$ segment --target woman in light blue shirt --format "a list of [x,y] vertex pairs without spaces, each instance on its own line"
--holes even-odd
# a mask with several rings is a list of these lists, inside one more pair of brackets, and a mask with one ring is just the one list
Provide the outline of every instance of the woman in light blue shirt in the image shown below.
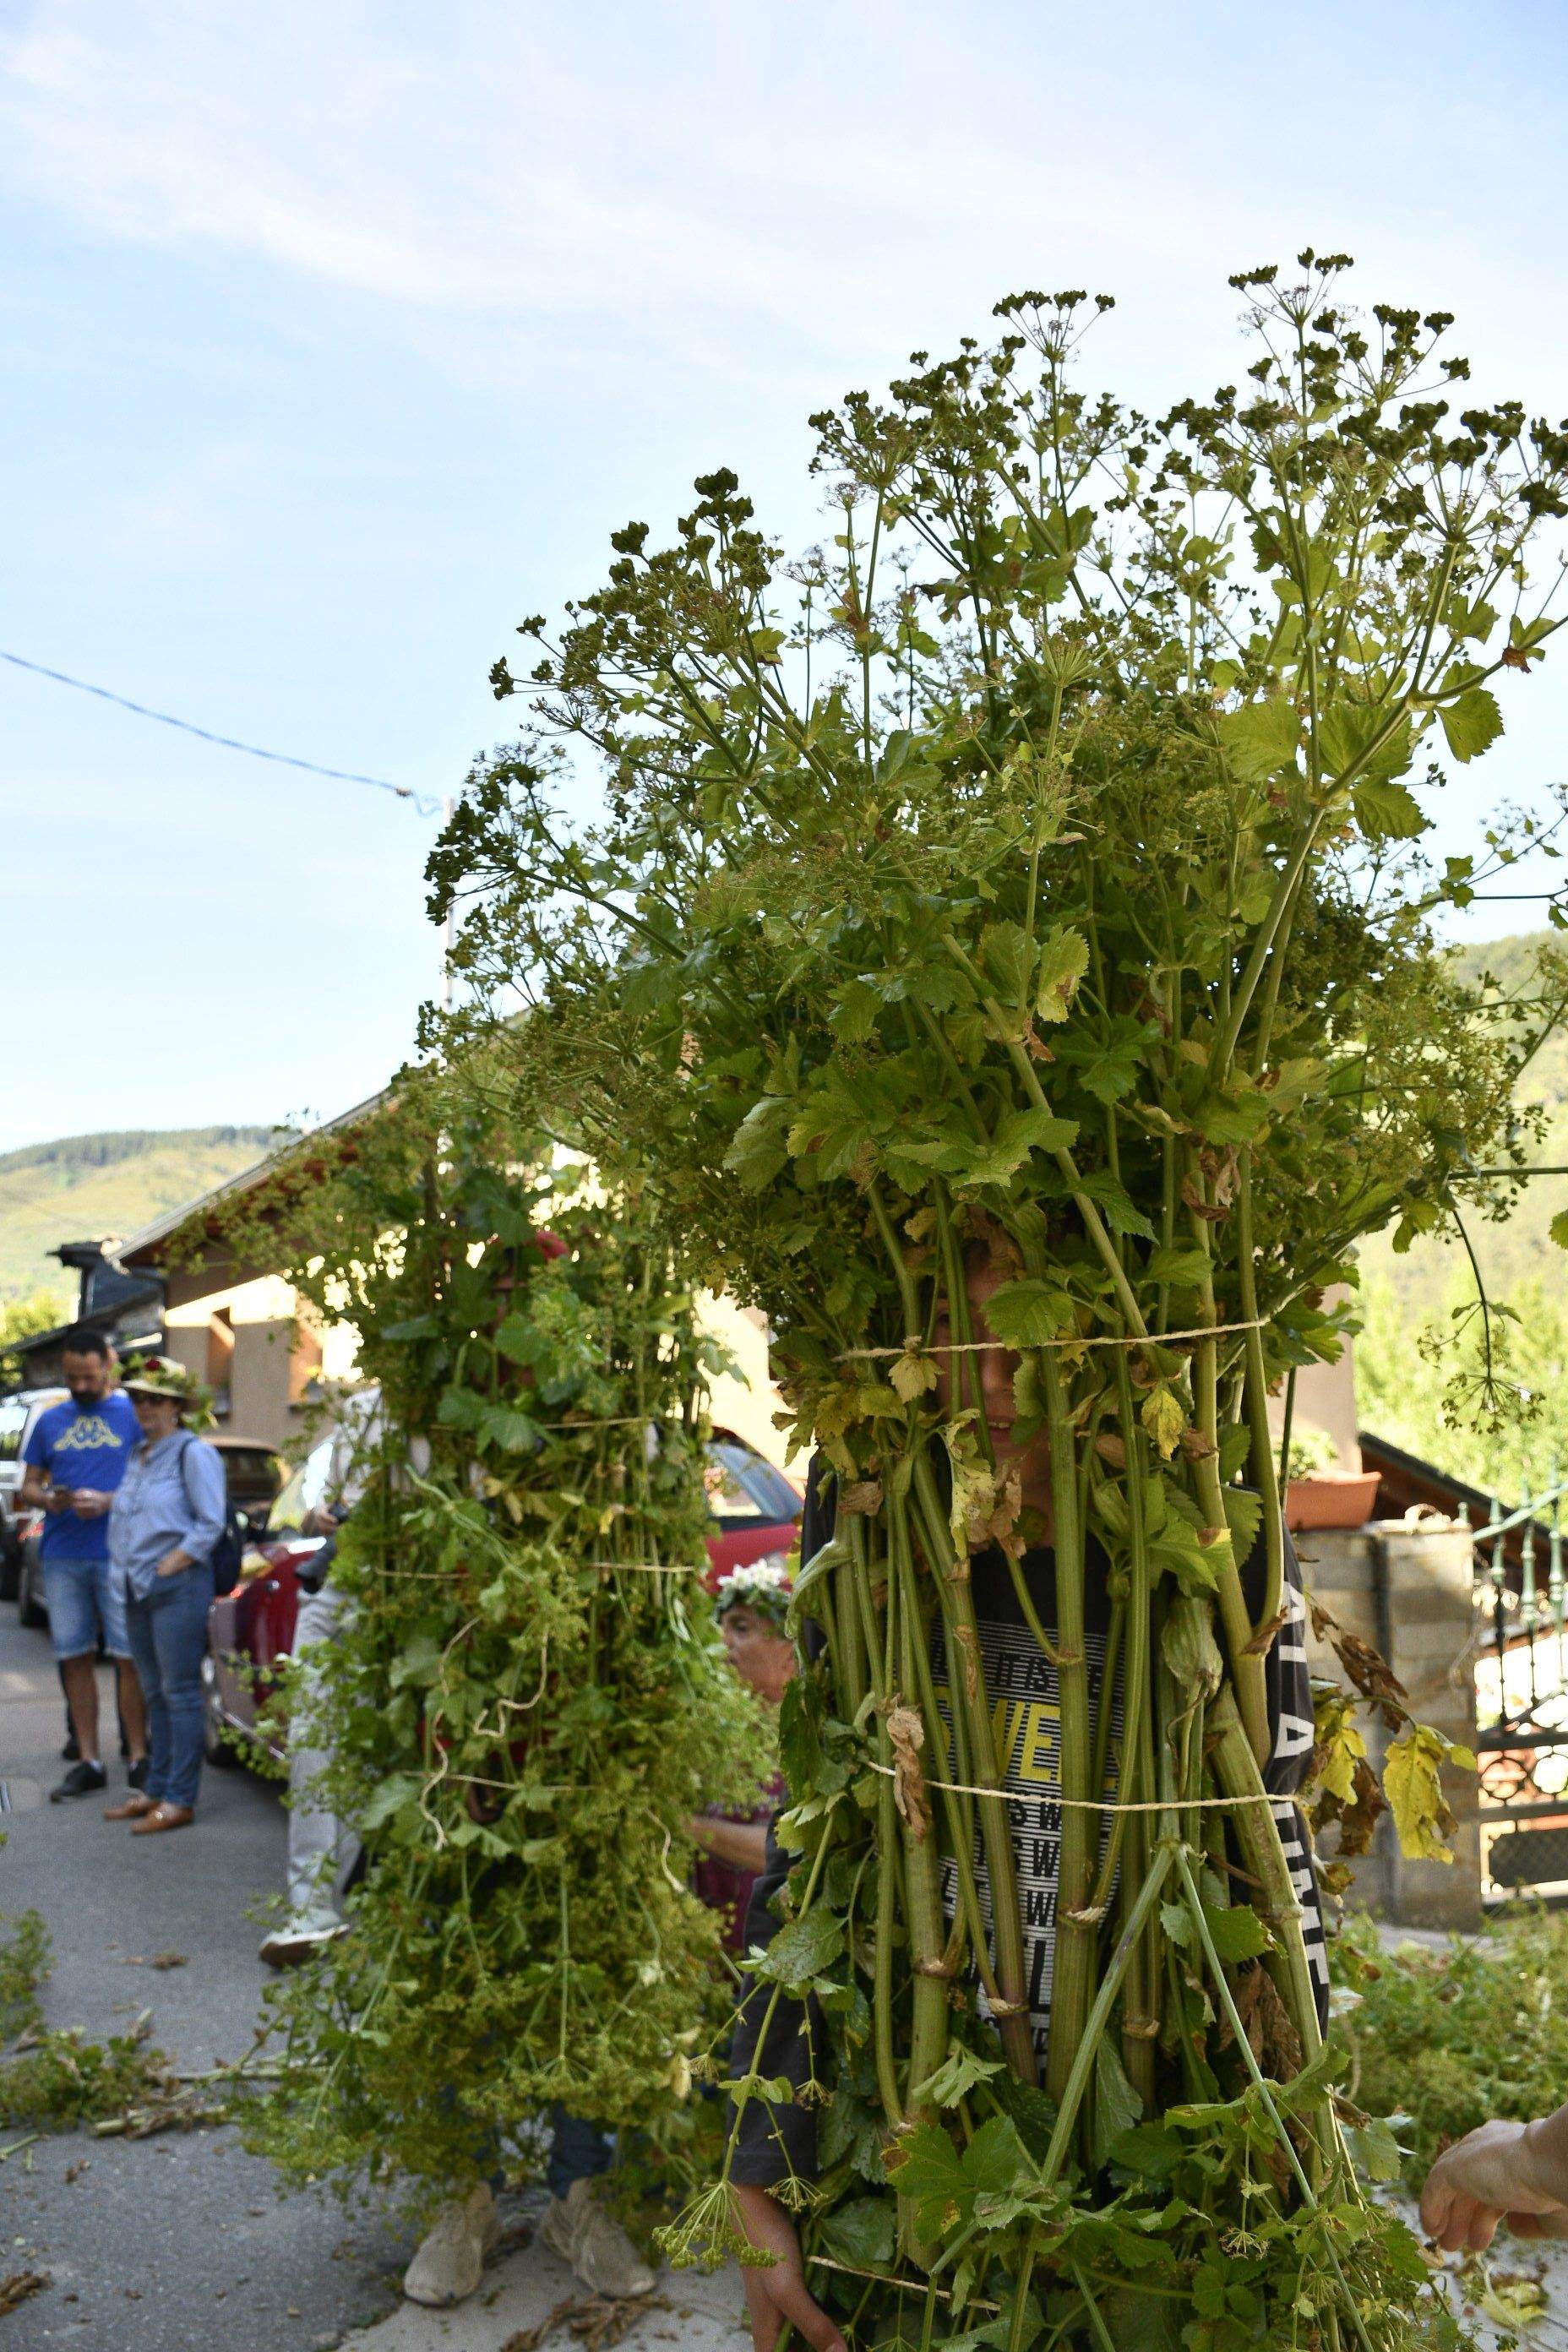
[[134,1407],[142,1437],[114,1495],[109,1523],[110,1560],[114,1585],[123,1597],[129,1643],[146,1700],[149,1768],[145,1787],[105,1811],[106,1820],[131,1822],[132,1835],[153,1834],[191,1824],[199,1785],[204,1732],[201,1674],[214,1591],[213,1555],[226,1524],[226,1481],[218,1452],[181,1424],[195,1398],[195,1381],[184,1367],[168,1357],[153,1357],[130,1365],[121,1384]]

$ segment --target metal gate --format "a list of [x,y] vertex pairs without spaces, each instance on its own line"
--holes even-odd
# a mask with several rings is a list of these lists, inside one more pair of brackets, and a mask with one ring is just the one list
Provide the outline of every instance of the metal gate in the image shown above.
[[1475,1535],[1477,1625],[1476,1688],[1483,1899],[1492,1905],[1524,1896],[1568,1900],[1568,1643],[1563,1524],[1565,1487],[1554,1479],[1546,1495],[1533,1499],[1526,1487],[1520,1507],[1507,1516],[1494,1497],[1489,1524]]

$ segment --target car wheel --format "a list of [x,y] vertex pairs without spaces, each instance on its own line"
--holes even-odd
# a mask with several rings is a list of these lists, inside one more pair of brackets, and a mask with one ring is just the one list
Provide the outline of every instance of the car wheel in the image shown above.
[[202,1661],[202,1677],[204,1709],[204,1756],[207,1764],[218,1769],[237,1769],[241,1759],[225,1735],[225,1719],[222,1713],[213,1662],[210,1655]]
[[16,1599],[19,1587],[21,1565],[20,1547],[13,1540],[6,1540],[0,1544],[0,1601],[13,1601]]
[[35,1581],[37,1570],[36,1562],[25,1552],[20,1568],[16,1591],[16,1602],[19,1621],[22,1626],[35,1630],[47,1630],[48,1623],[47,1612],[37,1591]]

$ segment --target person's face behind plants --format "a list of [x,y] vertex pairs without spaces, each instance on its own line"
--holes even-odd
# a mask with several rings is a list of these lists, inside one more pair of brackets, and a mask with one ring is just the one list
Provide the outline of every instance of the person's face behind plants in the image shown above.
[[797,1666],[795,1646],[780,1631],[776,1623],[763,1612],[742,1602],[726,1609],[721,1620],[721,1632],[729,1661],[736,1675],[769,1706],[778,1706]]
[[1017,1413],[1014,1384],[1020,1360],[1017,1352],[994,1339],[986,1315],[989,1301],[1007,1277],[994,1264],[982,1244],[971,1244],[965,1251],[963,1270],[973,1346],[963,1353],[948,1352],[955,1338],[944,1307],[938,1317],[933,1337],[938,1366],[937,1396],[944,1412],[977,1409],[988,1431],[999,1474],[1018,1476],[1023,1505],[1044,1521],[1043,1540],[1049,1541],[1052,1524],[1049,1444],[1043,1430],[1022,1439],[1016,1434]]

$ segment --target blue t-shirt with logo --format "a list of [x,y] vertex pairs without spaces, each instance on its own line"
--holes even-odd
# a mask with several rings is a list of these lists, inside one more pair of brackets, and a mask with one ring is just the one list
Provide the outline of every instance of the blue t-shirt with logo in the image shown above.
[[[113,1390],[99,1402],[83,1407],[68,1397],[41,1413],[23,1449],[26,1465],[47,1468],[54,1484],[111,1494],[120,1485],[142,1435],[133,1405],[123,1391]],[[108,1558],[108,1516],[87,1519],[69,1510],[46,1515],[39,1547],[44,1559],[97,1561]]]

